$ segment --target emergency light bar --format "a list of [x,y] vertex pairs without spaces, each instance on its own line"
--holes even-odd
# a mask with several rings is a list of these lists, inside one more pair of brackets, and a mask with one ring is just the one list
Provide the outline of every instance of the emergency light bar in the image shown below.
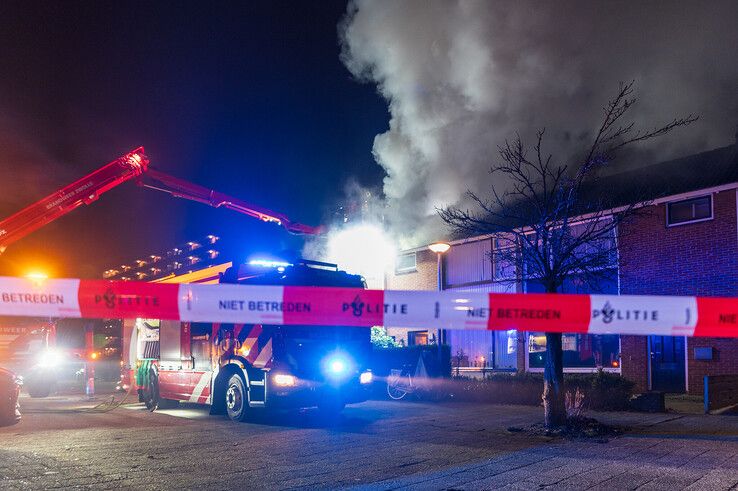
[[372,290],[353,288],[291,286],[177,284],[69,279],[30,280],[26,278],[0,277],[0,315],[16,316],[90,318],[142,318],[205,322],[282,325],[373,326],[415,327],[431,329],[510,330],[604,334],[730,337],[738,337],[738,298],[716,298],[681,296],[586,295],[578,294],[521,294]]
[[288,267],[293,265],[287,262],[270,260],[264,260],[259,259],[255,260],[248,261],[248,265],[257,266],[268,268],[283,268]]

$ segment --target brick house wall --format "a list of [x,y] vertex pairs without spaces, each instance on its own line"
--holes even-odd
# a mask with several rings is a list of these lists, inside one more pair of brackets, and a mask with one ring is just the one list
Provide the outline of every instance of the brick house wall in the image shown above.
[[[429,250],[425,249],[416,252],[416,269],[412,271],[398,273],[389,270],[386,274],[386,289],[407,290],[428,290],[432,291],[437,289],[437,259],[436,254]],[[403,340],[406,345],[408,344],[408,332],[421,330],[417,328],[408,329],[404,328],[388,328],[387,333],[398,341]]]
[[[666,204],[662,203],[647,208],[647,212],[622,227],[620,234],[620,294],[694,295],[705,296],[738,296],[738,218],[736,214],[736,189],[730,189],[713,194],[713,220],[670,227],[666,227]],[[707,374],[738,374],[738,340],[714,338],[688,338],[687,343],[687,377],[689,394],[702,394],[703,376]],[[646,337],[622,336],[621,341],[623,359],[622,368],[624,376],[636,382],[640,390],[647,387],[648,353]],[[715,359],[708,361],[694,361],[694,349],[698,347],[713,347]]]
[[[621,294],[645,294],[720,296],[738,296],[738,217],[736,211],[736,188],[713,193],[713,219],[702,222],[666,227],[666,203],[660,203],[647,208],[644,213],[622,227],[619,242],[619,290]],[[686,346],[687,362],[687,385],[690,394],[702,394],[704,375],[738,374],[738,340],[717,338],[688,338]],[[386,276],[386,288],[406,290],[435,290],[437,286],[437,266],[435,254],[425,249],[416,251],[416,270],[399,274],[390,270]],[[635,382],[637,391],[648,391],[648,375],[649,357],[648,338],[644,336],[621,336],[622,376]],[[519,371],[525,370],[527,353],[525,342],[527,333],[521,332],[518,337],[517,366]],[[713,360],[705,361],[694,360],[694,347],[713,347]],[[407,343],[407,333],[416,329],[389,328],[387,332],[398,340],[403,339]]]

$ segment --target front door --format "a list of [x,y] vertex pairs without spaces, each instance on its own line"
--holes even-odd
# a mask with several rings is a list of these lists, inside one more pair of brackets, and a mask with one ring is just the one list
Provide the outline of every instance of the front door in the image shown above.
[[685,337],[658,336],[650,336],[651,364],[651,389],[658,391],[678,393],[682,393],[686,391],[685,380]]

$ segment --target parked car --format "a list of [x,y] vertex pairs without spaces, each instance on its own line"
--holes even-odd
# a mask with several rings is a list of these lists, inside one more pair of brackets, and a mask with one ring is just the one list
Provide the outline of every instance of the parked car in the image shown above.
[[0,367],[0,426],[5,426],[17,423],[21,419],[20,406],[18,400],[22,383],[21,379],[9,370]]

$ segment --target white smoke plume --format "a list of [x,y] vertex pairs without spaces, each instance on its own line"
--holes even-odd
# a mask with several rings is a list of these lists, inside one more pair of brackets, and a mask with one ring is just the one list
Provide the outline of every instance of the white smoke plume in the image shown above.
[[731,144],[738,119],[738,64],[735,53],[738,46],[738,1],[647,2],[593,1],[523,2],[427,0],[380,1],[356,0],[351,2],[339,30],[344,63],[358,79],[375,84],[388,103],[391,117],[388,131],[375,137],[373,150],[376,160],[386,171],[383,190],[388,202],[388,219],[406,247],[439,235],[438,223],[428,222],[436,207],[460,203],[467,188],[481,192],[489,181],[488,169],[497,156],[497,146],[518,132],[526,139],[538,128],[546,126],[551,151],[575,152],[586,144],[607,100],[614,95],[620,81],[635,80],[639,101],[633,112],[636,122],[649,128],[678,116],[699,114],[700,122],[657,141],[636,165]]

